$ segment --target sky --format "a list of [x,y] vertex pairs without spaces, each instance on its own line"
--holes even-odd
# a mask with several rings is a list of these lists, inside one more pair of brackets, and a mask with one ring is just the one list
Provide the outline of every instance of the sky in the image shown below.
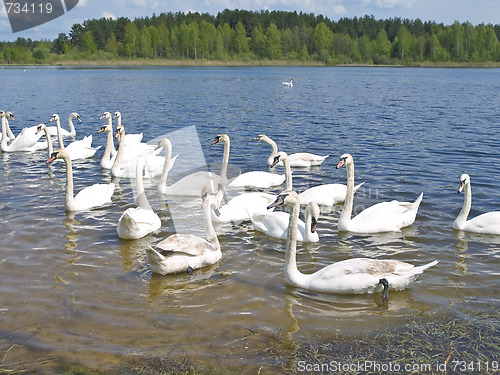
[[[385,19],[399,17],[413,20],[418,18],[423,21],[432,21],[449,25],[456,21],[462,22],[469,22],[475,25],[483,23],[488,24],[500,24],[500,0],[494,0],[103,0],[79,0],[78,5],[65,14],[44,24],[21,32],[13,33],[9,21],[4,3],[0,2],[0,41],[15,41],[18,37],[40,40],[44,39],[53,40],[61,33],[69,35],[72,25],[90,19],[127,17],[132,20],[138,17],[144,17],[165,12],[190,12],[208,13],[214,15],[225,9],[235,9],[255,11],[267,10],[292,11],[321,14],[332,20],[336,21],[344,17],[348,18],[368,16],[374,15],[375,19]],[[10,3],[17,0],[4,0]]]

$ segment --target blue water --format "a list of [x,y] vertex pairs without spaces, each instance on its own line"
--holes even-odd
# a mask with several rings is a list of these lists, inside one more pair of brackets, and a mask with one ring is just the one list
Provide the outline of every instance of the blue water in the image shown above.
[[[322,337],[326,331],[363,332],[405,322],[409,316],[470,314],[499,307],[500,236],[476,235],[452,230],[452,223],[463,204],[463,195],[456,194],[461,173],[471,174],[473,202],[470,217],[489,211],[500,211],[500,150],[499,146],[500,69],[311,68],[299,67],[87,69],[26,67],[0,69],[0,108],[14,113],[13,131],[47,121],[53,113],[58,113],[65,128],[67,115],[76,110],[83,120],[77,127],[77,139],[93,133],[94,145],[105,145],[105,136],[96,133],[103,122],[98,120],[103,111],[120,111],[128,133],[143,132],[145,141],[194,125],[207,163],[220,164],[223,146],[209,144],[216,134],[226,133],[231,137],[231,171],[265,170],[270,147],[250,140],[258,134],[267,134],[287,153],[307,151],[330,156],[320,168],[294,171],[294,188],[299,192],[317,184],[346,181],[346,169],[335,170],[340,155],[347,152],[354,156],[356,181],[366,183],[354,198],[358,210],[384,200],[414,201],[421,192],[425,193],[415,224],[399,233],[366,236],[337,234],[336,224],[341,206],[323,212],[318,228],[322,242],[300,247],[298,265],[306,273],[339,260],[362,256],[403,260],[417,265],[437,258],[441,262],[421,276],[408,290],[391,294],[387,310],[378,305],[376,296],[329,296],[312,294],[286,285],[283,276],[284,242],[267,238],[244,223],[221,232],[222,260],[216,265],[189,275],[160,277],[151,274],[144,247],[175,232],[168,202],[156,192],[154,182],[146,185],[148,198],[164,224],[160,232],[137,241],[120,241],[116,234],[116,222],[125,208],[135,206],[130,180],[121,178],[110,206],[72,216],[64,212],[65,168],[62,164],[46,167],[47,152],[3,154],[0,158],[0,202],[2,234],[0,241],[0,338],[36,349],[44,349],[68,360],[76,360],[76,353],[103,366],[119,354],[159,354],[167,352],[201,356],[208,351],[219,361],[229,352],[241,359],[241,365],[260,367],[234,342],[250,329],[282,330],[300,338]],[[111,181],[110,173],[99,169],[100,149],[94,158],[75,164],[75,189],[97,182]],[[177,142],[173,154],[189,151]],[[294,76],[294,88],[281,85]]]

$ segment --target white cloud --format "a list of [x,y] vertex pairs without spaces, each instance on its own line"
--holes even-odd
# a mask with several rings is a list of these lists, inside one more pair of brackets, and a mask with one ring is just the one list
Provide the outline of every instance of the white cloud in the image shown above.
[[86,0],[79,0],[78,5],[77,3],[77,7],[87,7],[88,3],[87,5],[88,1]]
[[102,15],[102,17],[107,19],[112,18],[110,19],[116,20],[117,17],[113,14],[109,12],[103,12]]
[[410,8],[415,0],[375,0],[375,5],[380,8],[388,9],[401,8]]

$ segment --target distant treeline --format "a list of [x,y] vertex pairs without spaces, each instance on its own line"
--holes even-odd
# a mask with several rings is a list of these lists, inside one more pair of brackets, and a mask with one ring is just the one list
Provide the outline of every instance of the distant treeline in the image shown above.
[[241,60],[245,61],[268,60],[315,61],[331,65],[338,64],[407,64],[425,62],[500,62],[500,25],[483,24],[477,25],[456,22],[450,25],[396,18],[378,21],[372,16],[348,18],[332,21],[321,15],[300,12],[225,10],[214,16],[206,13],[163,13],[144,18],[92,19],[79,24],[74,24],[68,34],[60,33],[54,41],[18,38],[16,42],[0,42],[0,62],[6,64],[27,64],[32,63],[53,64],[63,61],[132,59]]

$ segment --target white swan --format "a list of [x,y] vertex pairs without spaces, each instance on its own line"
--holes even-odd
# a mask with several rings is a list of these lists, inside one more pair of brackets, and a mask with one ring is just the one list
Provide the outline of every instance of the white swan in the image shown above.
[[[275,238],[286,239],[290,218],[290,214],[280,211],[275,212],[259,212],[255,213],[250,216],[252,224],[254,229]],[[298,229],[297,236],[297,241],[310,242],[319,242],[319,236],[316,230],[317,222],[319,218],[320,210],[317,204],[312,202],[306,206],[305,219],[305,223],[301,220],[297,220]]]
[[52,142],[48,128],[45,124],[42,123],[37,126],[36,134],[42,131],[43,130],[45,134],[47,141],[48,147],[48,151],[49,157],[52,155],[53,151],[53,147]]
[[[135,134],[127,133],[125,136],[125,147],[129,144],[142,142],[143,137],[143,133]],[[121,112],[117,111],[114,114],[113,119],[117,119],[117,126],[122,125],[122,121],[121,123],[122,117]]]
[[153,272],[164,275],[173,273],[186,272],[191,272],[192,270],[208,266],[213,264],[220,260],[222,256],[220,245],[211,220],[211,209],[217,209],[217,198],[213,195],[206,195],[203,199],[203,220],[206,239],[201,238],[193,235],[183,234],[175,234],[158,243],[154,248],[148,245],[146,250],[151,267]]
[[458,194],[464,190],[464,201],[463,206],[459,214],[453,223],[453,228],[459,230],[467,231],[477,233],[500,235],[500,211],[493,211],[485,213],[468,220],[467,218],[471,208],[471,189],[470,176],[467,174],[462,174],[460,178],[460,184],[458,190]]
[[97,148],[92,147],[92,135],[86,136],[83,139],[74,141],[67,145],[66,147],[64,146],[62,130],[60,123],[60,119],[58,114],[53,114],[49,121],[49,122],[56,121],[56,128],[58,131],[58,140],[60,148],[64,148],[72,160],[82,159],[89,158],[94,156],[97,150],[101,148],[101,146],[95,147]]
[[383,296],[386,300],[388,296],[388,290],[404,290],[420,274],[426,269],[437,264],[437,260],[421,266],[416,267],[408,263],[394,260],[382,260],[363,258],[350,259],[338,262],[325,267],[312,274],[303,274],[297,269],[296,258],[297,225],[300,207],[300,201],[297,194],[293,191],[284,191],[270,207],[274,207],[283,204],[291,208],[288,228],[284,271],[286,282],[294,286],[318,292],[345,294],[356,294],[373,293],[384,289]]
[[146,158],[141,157],[137,160],[136,167],[137,199],[138,203],[138,207],[128,209],[124,211],[118,221],[117,230],[118,237],[124,239],[139,239],[157,230],[161,227],[161,221],[159,217],[152,209],[145,194],[143,182],[143,174],[146,163]]
[[74,195],[72,164],[70,156],[65,149],[57,149],[47,161],[49,163],[56,159],[63,159],[66,166],[66,188],[65,207],[66,211],[79,211],[101,206],[110,202],[115,188],[114,183],[104,184],[94,184],[83,189],[75,196]]
[[[291,167],[308,167],[317,166],[321,165],[324,161],[329,155],[322,156],[315,154],[302,152],[298,153],[288,154],[289,162]],[[278,147],[276,143],[270,138],[264,134],[261,134],[256,137],[252,139],[255,141],[261,141],[266,143],[270,145],[272,149],[271,155],[269,157],[267,163],[269,167],[273,162],[274,158],[278,152]],[[281,160],[277,165],[282,166]]]
[[[145,177],[150,178],[161,174],[165,163],[165,157],[158,156],[159,150],[155,151],[155,146],[140,142],[133,143],[125,147],[125,129],[123,125],[118,125],[115,137],[119,139],[119,146],[111,171],[112,176],[117,177],[135,177],[135,167],[137,158],[144,155],[147,159],[147,162],[145,172]],[[127,162],[123,162],[123,158],[125,151],[130,157]],[[173,167],[177,156],[170,160],[170,168]]]
[[[81,123],[81,119],[79,114],[75,112],[74,112],[69,115],[68,122],[68,123],[70,130],[70,131],[67,130],[61,127],[60,128],[61,135],[64,137],[76,137],[76,130],[73,121],[73,119],[77,119]],[[58,136],[58,130],[57,126],[49,126],[47,128],[49,132],[50,136]]]
[[286,86],[293,87],[293,77],[289,80],[291,81],[287,81],[281,83]]
[[347,174],[347,194],[341,214],[338,223],[338,227],[339,231],[347,231],[359,233],[373,233],[398,231],[402,228],[411,225],[415,220],[417,212],[423,196],[422,192],[414,203],[408,202],[400,202],[395,200],[388,202],[382,202],[374,205],[364,210],[352,219],[351,216],[353,207],[354,185],[354,163],[351,154],[345,154],[341,156],[337,169],[346,164]]
[[[6,125],[7,139],[8,141],[11,140],[15,139],[15,136],[10,128],[9,122],[8,119],[9,117],[13,119],[13,115],[11,112],[7,112],[5,117]],[[3,133],[4,132],[0,133],[0,142],[3,137]]]
[[[224,145],[224,149],[220,174],[206,171],[201,171],[195,172],[181,178],[181,179],[170,185],[165,185],[168,177],[168,170],[163,169],[162,175],[158,187],[158,191],[162,194],[180,196],[194,196],[199,197],[202,193],[203,188],[208,185],[212,187],[214,191],[220,185],[224,187],[227,185],[227,169],[229,158],[230,146],[229,137],[225,134],[219,134],[211,144],[221,143]],[[160,141],[157,147],[165,147],[161,141]],[[171,144],[168,142],[170,149],[171,154]],[[167,158],[169,153],[169,152],[167,147]]]
[[[0,147],[3,152],[32,152],[43,149],[47,148],[48,146],[47,142],[38,142],[42,134],[36,134],[36,127],[25,127],[15,138],[15,139],[8,144],[8,137],[2,137]],[[2,109],[0,112],[2,130],[2,134],[8,134],[7,125],[7,116],[10,116],[12,120],[14,116],[10,113],[5,113]]]

